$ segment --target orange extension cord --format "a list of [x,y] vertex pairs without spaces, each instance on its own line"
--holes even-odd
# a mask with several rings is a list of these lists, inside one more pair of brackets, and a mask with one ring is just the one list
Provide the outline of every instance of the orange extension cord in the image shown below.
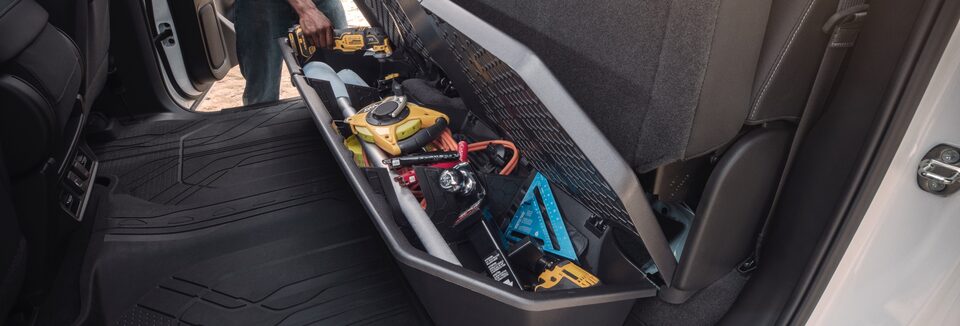
[[[514,143],[504,140],[492,140],[488,141],[482,141],[468,144],[468,152],[473,152],[486,149],[489,145],[494,144],[501,145],[509,149],[513,152],[511,158],[500,172],[500,175],[509,175],[515,169],[520,157],[519,152]],[[432,143],[443,151],[457,151],[457,142],[452,138],[452,133],[447,129]]]

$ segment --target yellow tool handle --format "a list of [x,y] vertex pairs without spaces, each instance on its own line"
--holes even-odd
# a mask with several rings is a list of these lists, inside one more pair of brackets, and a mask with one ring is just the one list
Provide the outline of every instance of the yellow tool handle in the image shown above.
[[339,29],[335,30],[334,50],[340,51],[346,53],[351,53],[359,51],[370,51],[374,53],[379,53],[385,55],[390,55],[392,50],[386,37],[383,33],[377,30],[366,27],[354,27],[356,28]]
[[[380,30],[367,27],[355,27],[351,28],[339,29],[334,30],[334,41],[333,50],[345,53],[366,52],[371,52],[376,55],[384,56],[388,56],[392,54],[392,49],[387,38]],[[289,30],[288,36],[290,44],[302,58],[309,58],[316,52],[317,48],[311,41],[304,37],[302,29],[299,25],[296,25]]]

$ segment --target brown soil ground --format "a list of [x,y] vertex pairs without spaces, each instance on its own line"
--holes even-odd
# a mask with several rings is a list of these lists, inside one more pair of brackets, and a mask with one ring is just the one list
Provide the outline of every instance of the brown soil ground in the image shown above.
[[[231,69],[225,78],[215,83],[209,91],[204,99],[197,107],[197,111],[207,112],[242,106],[242,95],[245,84],[245,81],[239,70],[238,66]],[[349,26],[369,26],[357,7],[352,0],[341,0],[344,7]],[[282,63],[277,62],[282,66],[280,92],[280,99],[290,98],[299,96],[298,92],[291,83],[289,74],[286,68]]]

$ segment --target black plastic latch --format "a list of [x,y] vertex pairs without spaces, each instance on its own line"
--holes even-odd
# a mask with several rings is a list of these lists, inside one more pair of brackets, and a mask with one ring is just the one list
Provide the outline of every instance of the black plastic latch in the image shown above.
[[748,274],[753,271],[758,267],[758,260],[756,255],[751,255],[742,262],[737,266],[737,271],[743,274]]
[[333,119],[332,124],[334,128],[341,137],[345,138],[353,134],[352,129],[351,129],[349,124],[342,120],[334,120]]

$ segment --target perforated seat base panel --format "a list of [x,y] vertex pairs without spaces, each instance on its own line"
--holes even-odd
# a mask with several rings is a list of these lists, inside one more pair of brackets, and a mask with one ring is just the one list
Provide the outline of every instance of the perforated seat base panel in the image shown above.
[[105,197],[94,239],[102,239],[92,264],[93,320],[107,325],[254,325],[355,324],[420,325],[429,323],[417,300],[323,142],[308,112],[300,101],[288,101],[271,106],[198,116],[192,119],[157,121],[123,126],[111,131],[111,140],[93,145],[102,162],[101,175],[111,178],[111,194]]

